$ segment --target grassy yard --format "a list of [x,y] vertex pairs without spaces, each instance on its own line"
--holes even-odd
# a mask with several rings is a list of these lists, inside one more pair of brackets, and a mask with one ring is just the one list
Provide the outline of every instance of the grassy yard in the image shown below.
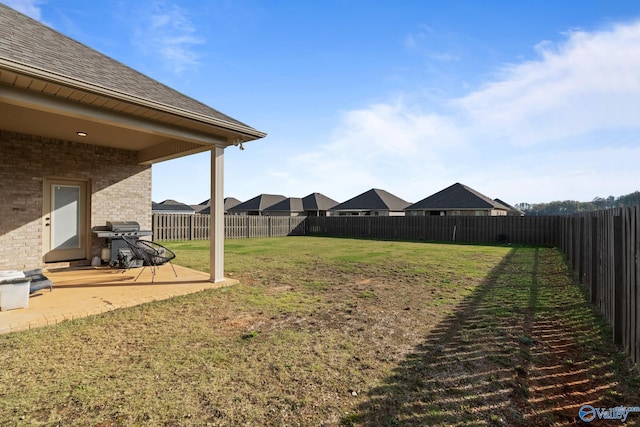
[[[121,310],[45,328],[0,336],[0,425],[138,426],[328,426],[575,425],[579,406],[589,403],[595,407],[640,406],[640,377],[610,343],[610,331],[589,306],[568,273],[559,252],[549,248],[455,245],[304,237],[226,241],[226,275],[241,280],[239,285]],[[208,242],[172,242],[180,264],[205,271],[209,267]],[[640,414],[630,414],[626,425],[640,424]]]

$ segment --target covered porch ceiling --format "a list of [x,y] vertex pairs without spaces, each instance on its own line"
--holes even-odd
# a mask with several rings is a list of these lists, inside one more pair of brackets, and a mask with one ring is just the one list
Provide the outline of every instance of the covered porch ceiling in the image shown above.
[[[74,81],[39,70],[16,70],[15,63],[10,70],[0,62],[0,129],[30,135],[35,135],[80,143],[136,151],[139,164],[149,164],[236,144],[262,138],[265,134],[250,127],[178,108],[78,81]],[[79,132],[87,135],[82,137]]]

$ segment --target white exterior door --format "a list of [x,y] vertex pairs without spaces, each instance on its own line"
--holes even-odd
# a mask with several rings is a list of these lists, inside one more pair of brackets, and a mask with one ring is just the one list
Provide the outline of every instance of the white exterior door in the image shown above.
[[45,184],[45,202],[43,242],[45,262],[67,261],[87,258],[87,183],[83,181],[46,179]]

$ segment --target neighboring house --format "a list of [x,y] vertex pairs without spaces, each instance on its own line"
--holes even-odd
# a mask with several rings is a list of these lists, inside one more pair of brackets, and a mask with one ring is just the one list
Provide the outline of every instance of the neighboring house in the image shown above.
[[339,203],[334,200],[329,198],[319,193],[313,193],[303,198],[287,198],[275,204],[264,209],[264,214],[272,216],[327,216],[330,209]]
[[[224,199],[224,210],[225,214],[228,214],[229,209],[230,209],[239,205],[243,202],[235,198],[231,197],[228,197]],[[209,213],[211,212],[206,212]]]
[[210,199],[207,199],[207,200],[199,204],[195,205],[190,205],[194,210],[195,213],[202,213],[203,210],[209,208],[210,206]]
[[214,216],[211,228],[211,244],[210,273],[212,281],[223,281],[224,222],[223,217],[223,188],[224,148],[264,137],[263,133],[204,104],[180,93],[0,3],[0,160],[0,253],[0,269],[25,270],[49,265],[64,266],[72,262],[89,263],[93,256],[99,255],[104,242],[92,233],[93,227],[103,227],[107,221],[137,221],[142,229],[151,229],[151,171],[153,163],[201,152],[211,151],[211,188]]
[[384,190],[378,189],[372,189],[333,207],[331,210],[331,215],[350,216],[405,216],[404,210],[410,203]]
[[320,193],[312,193],[302,199],[303,203],[303,207],[305,211],[305,216],[330,216],[330,210],[339,204],[338,202]]
[[304,216],[304,211],[303,202],[302,198],[293,197],[289,197],[268,207],[263,210],[263,215],[268,216]]
[[457,183],[419,201],[405,209],[408,216],[426,216],[430,215],[445,216],[504,216],[508,214],[509,209],[501,203],[495,201],[471,188],[459,183]]
[[228,210],[228,214],[241,215],[254,215],[259,216],[263,215],[265,209],[279,202],[283,201],[286,197],[281,195],[265,194],[261,194],[245,202],[239,204],[229,209]]
[[169,199],[159,203],[152,203],[152,213],[155,214],[194,214],[195,210],[191,206],[174,200]]
[[524,212],[501,200],[495,197],[494,201],[501,204],[507,208],[508,208],[507,216],[525,216],[525,212]]
[[[228,210],[231,208],[236,206],[242,203],[241,201],[235,198],[231,197],[228,197],[224,199],[224,214],[229,214]],[[209,200],[207,200],[200,205],[205,204],[206,206],[195,213],[206,214],[210,214],[211,210],[210,209]]]

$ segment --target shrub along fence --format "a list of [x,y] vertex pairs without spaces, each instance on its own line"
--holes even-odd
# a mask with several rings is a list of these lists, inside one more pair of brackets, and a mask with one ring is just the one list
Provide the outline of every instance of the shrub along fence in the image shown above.
[[[640,206],[585,213],[563,217],[558,216],[520,217],[441,217],[436,216],[382,217],[369,216],[301,217],[225,216],[225,239],[298,235],[317,235],[343,237],[476,243],[506,243],[553,246],[559,247],[581,283],[588,291],[592,302],[603,314],[613,328],[614,341],[622,346],[636,364],[640,364],[640,288],[637,281],[640,276]],[[209,239],[209,215],[183,215],[157,214],[153,217],[154,240],[190,240]]]

